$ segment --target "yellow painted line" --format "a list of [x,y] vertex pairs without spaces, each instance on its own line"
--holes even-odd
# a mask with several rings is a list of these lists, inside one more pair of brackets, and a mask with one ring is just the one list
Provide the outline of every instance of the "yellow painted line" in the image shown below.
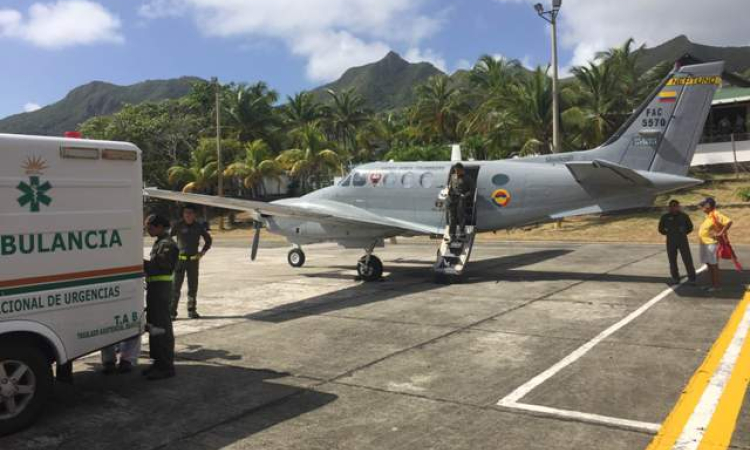
[[[729,381],[720,399],[713,417],[707,428],[698,450],[723,450],[729,448],[750,380],[750,339],[746,339]],[[745,294],[747,299],[750,294]]]
[[[731,316],[727,324],[714,344],[706,358],[690,380],[676,404],[657,434],[646,450],[671,450],[674,446],[697,406],[717,369],[735,334],[750,302],[750,294],[746,294]],[[744,347],[748,346],[746,341]]]

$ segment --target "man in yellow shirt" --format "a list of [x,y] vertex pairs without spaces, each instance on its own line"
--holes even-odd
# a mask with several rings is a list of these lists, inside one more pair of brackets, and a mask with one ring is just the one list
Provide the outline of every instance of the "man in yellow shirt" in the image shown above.
[[706,215],[706,219],[702,223],[699,229],[700,251],[700,260],[707,265],[709,271],[711,282],[711,286],[706,289],[710,292],[716,291],[720,288],[719,279],[719,272],[717,251],[718,243],[718,239],[726,235],[733,223],[731,219],[717,211],[715,199],[708,197],[699,204]]

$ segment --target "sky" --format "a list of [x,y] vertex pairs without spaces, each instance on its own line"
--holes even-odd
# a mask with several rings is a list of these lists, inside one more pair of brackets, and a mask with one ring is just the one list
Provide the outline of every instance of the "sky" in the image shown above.
[[[264,80],[283,97],[336,79],[348,68],[379,60],[392,49],[411,61],[428,61],[447,72],[469,67],[483,54],[517,59],[527,66],[547,65],[550,53],[550,26],[536,15],[532,5],[538,1],[548,6],[552,0],[36,0],[0,0],[0,54],[3,60],[0,88],[0,117],[30,111],[59,100],[72,88],[96,80],[125,84],[190,75],[206,78],[217,76],[222,82],[250,82]],[[563,73],[572,65],[585,64],[600,50],[615,46],[632,36],[638,44],[653,46],[683,33],[693,41],[713,45],[749,46],[746,0],[564,0],[559,17],[560,63]]]

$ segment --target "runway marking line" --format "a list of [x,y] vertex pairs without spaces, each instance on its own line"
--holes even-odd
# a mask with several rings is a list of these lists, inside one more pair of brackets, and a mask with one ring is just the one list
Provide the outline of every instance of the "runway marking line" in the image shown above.
[[688,383],[676,404],[647,450],[723,450],[729,447],[750,379],[750,307],[750,292],[746,292],[745,296],[733,313],[724,329],[712,347],[707,357]]
[[[600,343],[633,321],[674,292],[679,287],[685,284],[687,280],[677,285],[666,289],[616,323],[607,328],[594,338],[579,347],[560,361],[516,389],[505,397],[498,401],[497,406],[528,411],[585,422],[617,426],[623,428],[654,433],[660,430],[660,424],[606,416],[583,412],[566,410],[537,405],[530,405],[519,401],[540,385],[547,381],[564,369],[580,359]],[[704,266],[697,271],[699,274],[708,268]]]

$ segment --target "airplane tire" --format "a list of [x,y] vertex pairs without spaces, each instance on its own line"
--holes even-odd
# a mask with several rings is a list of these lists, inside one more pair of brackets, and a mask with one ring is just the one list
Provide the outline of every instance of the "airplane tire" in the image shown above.
[[289,250],[288,257],[288,261],[289,265],[293,267],[298,268],[302,267],[305,263],[306,258],[305,257],[305,253],[301,249],[296,248]]
[[381,260],[372,254],[369,259],[369,265],[367,262],[367,256],[363,257],[358,261],[357,270],[359,277],[366,282],[376,281],[381,278],[383,271],[383,266]]

